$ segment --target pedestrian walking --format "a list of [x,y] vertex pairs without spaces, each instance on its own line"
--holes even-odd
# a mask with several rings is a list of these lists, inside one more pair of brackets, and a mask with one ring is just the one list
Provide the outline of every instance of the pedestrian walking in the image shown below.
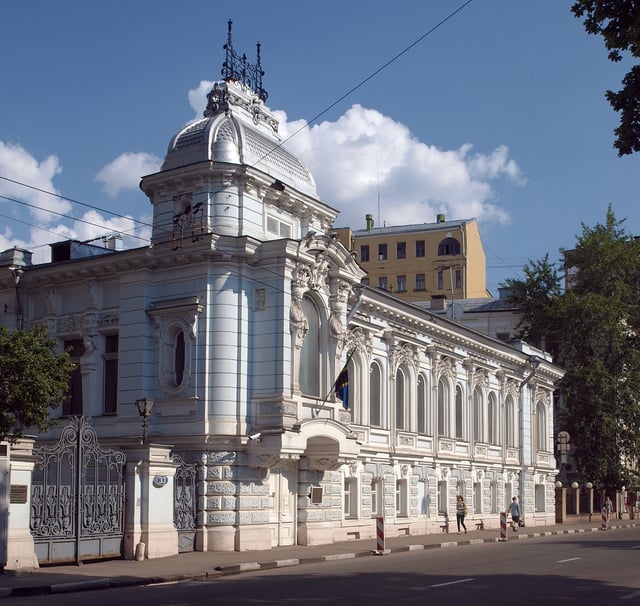
[[610,497],[608,495],[605,500],[605,504],[604,504],[606,512],[607,521],[609,521],[613,510],[613,504]]
[[467,508],[462,495],[458,495],[456,505],[456,518],[458,535],[461,531],[461,525],[464,530],[465,535],[467,532],[467,528],[465,524],[465,518],[467,514]]
[[516,531],[519,524],[520,516],[520,509],[519,504],[516,497],[514,496],[509,506],[509,510],[511,517],[511,525],[512,531]]

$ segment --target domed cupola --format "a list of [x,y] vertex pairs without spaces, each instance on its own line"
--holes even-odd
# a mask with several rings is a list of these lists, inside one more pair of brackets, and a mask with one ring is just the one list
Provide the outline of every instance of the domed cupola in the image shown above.
[[235,52],[232,45],[230,20],[225,50],[226,55],[222,70],[222,80],[215,83],[207,96],[207,105],[202,118],[184,127],[173,136],[160,171],[142,178],[140,186],[153,204],[153,218],[152,245],[169,243],[176,249],[181,248],[187,238],[196,241],[209,236],[248,236],[264,241],[283,238],[298,239],[311,232],[327,232],[339,212],[318,199],[315,182],[310,172],[301,161],[284,148],[276,117],[265,105],[267,94],[262,85],[262,72],[259,43],[257,47],[257,62],[252,64]]
[[262,72],[259,42],[257,46],[257,61],[254,65],[247,61],[246,55],[239,56],[233,49],[231,37],[231,21],[229,21],[228,37],[225,45],[226,57],[222,70],[223,81],[216,82],[207,96],[207,105],[203,118],[183,128],[172,138],[162,168],[163,172],[204,161],[220,162],[250,166],[273,176],[283,183],[307,195],[317,196],[315,182],[310,172],[300,160],[286,150],[278,133],[278,121],[265,104],[268,95],[262,86]]

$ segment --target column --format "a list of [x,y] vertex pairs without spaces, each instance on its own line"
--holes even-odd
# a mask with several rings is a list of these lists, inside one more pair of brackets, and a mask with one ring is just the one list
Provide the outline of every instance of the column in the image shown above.
[[174,504],[174,481],[176,465],[170,458],[171,446],[143,445],[126,450],[126,502],[124,552],[124,559],[150,559],[170,556],[178,554],[178,534],[173,522]]
[[23,568],[38,568],[39,566],[32,535],[30,529],[31,497],[31,483],[35,460],[32,454],[35,440],[31,438],[22,438],[13,444],[9,445],[9,510],[6,539],[7,545],[5,570],[17,570]]

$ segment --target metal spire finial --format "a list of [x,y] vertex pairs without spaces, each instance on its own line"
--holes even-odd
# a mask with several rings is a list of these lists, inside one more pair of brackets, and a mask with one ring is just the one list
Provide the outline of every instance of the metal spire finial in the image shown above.
[[266,90],[262,87],[262,77],[264,74],[261,64],[261,46],[259,42],[257,44],[257,60],[256,64],[249,63],[245,54],[241,56],[236,53],[232,44],[232,20],[228,20],[228,26],[227,43],[222,47],[226,50],[225,60],[221,72],[222,76],[225,81],[235,81],[245,85],[253,91],[262,101],[266,101],[268,94]]

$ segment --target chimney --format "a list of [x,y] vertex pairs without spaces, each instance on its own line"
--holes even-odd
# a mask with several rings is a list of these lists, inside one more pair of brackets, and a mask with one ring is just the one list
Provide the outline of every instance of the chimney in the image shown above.
[[436,311],[441,311],[447,309],[448,305],[446,296],[440,295],[434,295],[431,299],[431,310]]
[[439,214],[437,214],[437,223],[444,223],[446,219],[445,216],[445,214],[441,213]]
[[373,215],[369,214],[367,214],[366,217],[366,227],[367,231],[369,231],[373,228],[374,224]]

